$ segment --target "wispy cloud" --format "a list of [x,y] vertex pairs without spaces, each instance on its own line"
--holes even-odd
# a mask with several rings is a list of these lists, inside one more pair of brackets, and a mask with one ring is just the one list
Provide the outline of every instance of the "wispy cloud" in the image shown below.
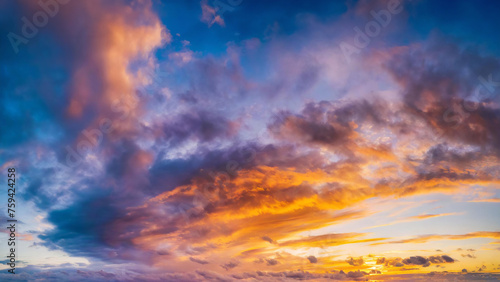
[[475,238],[481,238],[500,239],[500,232],[495,232],[481,231],[479,232],[474,232],[465,234],[455,235],[424,235],[413,238],[386,242],[374,243],[371,245],[388,244],[392,244],[413,243],[425,243],[429,241],[448,240],[463,240]]
[[375,226],[367,227],[365,228],[368,229],[387,226],[398,224],[401,223],[412,222],[429,219],[432,218],[447,216],[456,215],[460,215],[464,214],[463,212],[461,213],[453,213],[433,214],[425,214],[408,217],[405,219],[399,220],[385,224]]

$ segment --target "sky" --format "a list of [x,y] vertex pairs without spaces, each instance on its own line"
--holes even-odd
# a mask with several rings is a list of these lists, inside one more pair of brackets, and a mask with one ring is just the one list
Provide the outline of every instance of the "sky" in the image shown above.
[[[16,168],[16,274],[9,273],[8,258],[2,260],[0,281],[339,281],[500,280],[500,49],[498,1],[392,0],[276,1],[252,0],[123,0],[95,1],[59,0],[0,0],[0,154],[1,182],[7,184],[8,168]],[[9,253],[9,229],[1,228],[0,252],[4,259]],[[2,226],[7,224],[7,190],[0,194]]]

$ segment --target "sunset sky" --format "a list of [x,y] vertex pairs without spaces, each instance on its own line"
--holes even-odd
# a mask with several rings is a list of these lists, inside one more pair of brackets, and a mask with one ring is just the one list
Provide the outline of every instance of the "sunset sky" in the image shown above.
[[0,229],[1,281],[240,281],[427,280],[438,279],[500,280],[500,36],[500,2],[493,0],[466,1],[428,0],[303,0],[122,0],[96,1],[62,0],[0,0],[0,159],[2,191],[0,221],[7,226],[7,168],[16,168],[17,263],[15,276],[7,272],[8,228]]

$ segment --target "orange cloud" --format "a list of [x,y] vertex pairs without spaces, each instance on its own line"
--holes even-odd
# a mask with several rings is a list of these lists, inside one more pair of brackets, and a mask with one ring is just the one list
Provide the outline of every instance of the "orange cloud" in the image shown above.
[[299,247],[318,247],[322,248],[347,244],[370,242],[384,240],[388,238],[380,238],[360,239],[357,238],[362,237],[368,235],[364,233],[344,233],[342,234],[327,234],[315,236],[311,236],[303,238],[285,241],[279,243],[280,246]]
[[488,199],[480,199],[468,201],[471,202],[483,202],[496,203],[500,203],[500,198],[492,198]]
[[86,33],[81,37],[84,53],[80,54],[79,59],[74,65],[69,96],[69,105],[66,111],[68,116],[72,119],[81,120],[93,113],[97,113],[91,121],[89,127],[98,128],[99,122],[104,118],[112,118],[115,132],[129,132],[141,112],[140,101],[136,94],[139,72],[131,70],[130,66],[132,62],[143,62],[146,68],[151,68],[154,60],[151,52],[163,44],[170,41],[170,35],[151,8],[151,3],[147,1],[137,1],[133,8],[118,2],[102,2],[90,3],[86,1],[78,1],[66,6],[61,12],[60,19],[64,24],[71,26],[71,30],[60,28],[61,38],[74,38],[66,33],[76,33],[82,28],[74,24],[74,19],[83,16],[93,19],[85,23]]
[[376,243],[370,244],[373,245],[390,244],[413,243],[425,243],[429,241],[446,240],[462,240],[476,238],[483,238],[500,239],[500,232],[495,232],[482,231],[478,232],[474,232],[465,234],[455,235],[428,235],[420,236],[415,238],[393,241]]
[[431,218],[447,216],[464,214],[462,213],[444,213],[442,214],[426,214],[408,217],[408,218],[402,220],[398,220],[390,223],[374,226],[368,227],[365,229],[375,228],[379,227],[388,226],[400,223],[411,222],[423,220]]
[[407,218],[410,220],[421,220],[431,218],[446,216],[453,215],[462,214],[460,213],[444,213],[442,214],[427,214],[414,216]]

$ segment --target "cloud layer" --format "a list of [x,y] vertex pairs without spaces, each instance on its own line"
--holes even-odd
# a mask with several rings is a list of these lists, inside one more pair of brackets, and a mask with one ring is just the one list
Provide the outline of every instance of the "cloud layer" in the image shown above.
[[[22,239],[47,256],[85,260],[42,266],[42,254],[22,266],[21,279],[70,280],[128,280],[213,281],[362,280],[373,275],[420,275],[438,269],[461,273],[461,268],[486,270],[474,260],[498,264],[494,243],[500,239],[497,223],[500,145],[500,110],[497,99],[500,64],[497,52],[480,46],[495,46],[496,39],[449,28],[445,23],[432,32],[421,19],[443,20],[432,14],[446,3],[405,2],[380,34],[370,38],[370,44],[348,62],[338,45],[357,36],[354,28],[377,24],[390,1],[331,3],[322,0],[314,3],[215,1],[172,3],[115,0],[65,3],[30,42],[19,46],[19,54],[1,54],[0,97],[5,108],[0,115],[6,126],[0,127],[2,168],[15,167],[23,179],[17,196],[28,209]],[[1,31],[23,33],[23,17],[36,14],[42,6],[22,1],[0,4]],[[487,8],[458,0],[449,19],[452,24],[457,17],[478,26],[473,12]],[[458,243],[466,249],[478,251],[457,251]],[[479,45],[475,35],[487,42]]]

